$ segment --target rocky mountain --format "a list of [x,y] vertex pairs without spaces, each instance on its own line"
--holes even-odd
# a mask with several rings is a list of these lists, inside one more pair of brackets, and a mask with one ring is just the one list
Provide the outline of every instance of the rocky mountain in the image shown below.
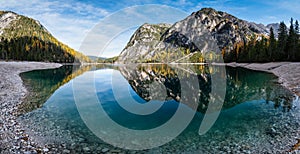
[[272,24],[268,24],[266,27],[269,29],[272,27],[274,31],[275,37],[278,37],[278,31],[280,24],[278,23],[270,23]]
[[0,12],[1,17],[0,20],[0,34],[1,36],[4,32],[4,29],[9,26],[12,21],[17,20],[17,15],[11,12]]
[[19,60],[40,61],[44,61],[64,63],[83,62],[90,61],[88,57],[79,52],[78,52],[59,41],[54,37],[51,34],[40,22],[30,18],[8,11],[0,11],[0,59],[5,60]]
[[150,51],[155,50],[156,46],[160,41],[161,36],[165,33],[165,31],[171,27],[171,25],[167,24],[146,24],[148,23],[144,24],[140,27],[137,30],[133,35],[129,41],[127,45],[123,50],[120,55],[118,61],[123,63],[128,63],[141,60],[145,55],[149,54]]
[[88,58],[92,61],[97,61],[99,59],[105,59],[105,58],[94,56],[88,56]]
[[[190,60],[192,58],[197,60],[200,55],[205,56],[205,53],[212,52],[218,55],[223,51],[228,51],[232,50],[236,44],[243,42],[248,42],[254,36],[258,38],[269,33],[269,29],[263,25],[245,21],[237,18],[227,13],[215,10],[211,8],[204,8],[199,11],[193,13],[186,18],[172,25],[171,27],[158,25],[151,25],[147,24],[140,27],[134,34],[125,48],[120,55],[118,62],[121,63],[150,62],[175,62],[179,59],[186,59]],[[195,53],[200,53],[195,59]]]

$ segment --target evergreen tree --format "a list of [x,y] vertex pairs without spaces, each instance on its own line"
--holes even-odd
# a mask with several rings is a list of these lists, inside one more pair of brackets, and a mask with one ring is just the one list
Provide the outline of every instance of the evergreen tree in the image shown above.
[[300,61],[300,45],[299,30],[299,25],[298,20],[296,20],[295,25],[295,41],[296,39],[295,43],[296,41],[295,59],[296,61]]
[[296,40],[296,33],[295,31],[293,18],[291,18],[290,25],[289,33],[287,41],[286,52],[287,56],[287,60],[295,60],[296,48],[297,45]]
[[239,62],[262,62],[279,61],[283,61],[287,60],[292,61],[300,61],[300,40],[299,25],[298,21],[294,22],[293,18],[291,18],[291,24],[289,30],[284,22],[281,22],[278,30],[278,41],[275,37],[274,30],[271,26],[269,38],[264,37],[264,35],[257,35],[253,34],[249,41],[244,40],[243,42],[236,43],[234,47],[231,51],[223,52],[224,54],[225,62],[230,62],[234,61]]
[[268,51],[268,41],[263,35],[259,44],[258,42],[259,46],[259,50],[258,50],[259,52],[258,57],[258,61],[260,62],[271,61],[269,60]]
[[269,44],[268,53],[269,59],[270,61],[274,61],[275,60],[274,53],[276,54],[276,48],[277,50],[276,42],[277,44],[275,37],[273,28],[271,26],[270,31],[270,35]]
[[256,37],[253,35],[251,38],[249,44],[248,42],[247,50],[248,54],[247,61],[253,61],[253,62],[257,60],[256,56],[257,56],[256,48],[257,50],[256,41]]
[[286,53],[287,40],[288,36],[287,28],[284,22],[281,22],[279,26],[278,33],[278,49],[275,55],[275,59],[280,61],[281,60],[285,60],[287,57],[283,54]]
[[296,20],[295,25],[295,31],[298,36],[299,34],[299,25],[298,20]]

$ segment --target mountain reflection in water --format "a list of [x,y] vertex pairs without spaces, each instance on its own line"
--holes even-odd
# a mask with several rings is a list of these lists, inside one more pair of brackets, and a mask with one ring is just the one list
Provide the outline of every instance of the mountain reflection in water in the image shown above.
[[[212,88],[212,81],[211,74],[222,71],[219,66],[197,65],[168,66],[163,64],[157,65],[122,66],[118,68],[118,69],[137,94],[145,100],[148,101],[155,99],[155,100],[166,101],[172,99],[180,102],[181,98],[181,86],[179,76],[186,78],[188,78],[193,75],[197,76],[199,82],[198,89],[192,84],[188,85],[190,90],[197,90],[199,94],[198,108],[196,109],[200,112],[205,113],[212,95],[211,96]],[[236,105],[247,101],[264,99],[266,102],[273,101],[276,108],[282,106],[284,111],[290,110],[292,106],[293,94],[288,90],[284,88],[276,82],[277,78],[273,75],[255,71],[251,71],[241,68],[233,68],[227,67],[225,72],[220,73],[226,73],[226,82],[227,80],[226,93],[223,108],[224,109],[230,108]],[[165,87],[165,92],[156,89],[164,89],[160,87]],[[166,97],[161,93],[166,93]]]

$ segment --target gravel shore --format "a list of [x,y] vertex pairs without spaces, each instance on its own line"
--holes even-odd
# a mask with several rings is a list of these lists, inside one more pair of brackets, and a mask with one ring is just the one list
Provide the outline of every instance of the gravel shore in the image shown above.
[[22,102],[28,92],[24,86],[20,77],[19,74],[23,72],[40,69],[45,69],[56,68],[61,66],[61,64],[50,63],[32,62],[4,62],[0,61],[0,94],[0,153],[30,153],[35,151],[40,148],[42,150],[48,150],[40,147],[26,134],[25,130],[17,121],[17,113],[18,107]]

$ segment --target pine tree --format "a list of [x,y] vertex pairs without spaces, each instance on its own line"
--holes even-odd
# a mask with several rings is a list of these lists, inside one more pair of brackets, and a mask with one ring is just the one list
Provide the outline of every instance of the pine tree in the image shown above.
[[299,31],[299,25],[298,20],[296,20],[295,25],[295,36],[296,48],[295,52],[296,50],[295,55],[295,59],[296,61],[300,61],[300,40],[299,36],[300,38],[299,34],[300,36]]
[[287,40],[286,55],[287,53],[287,60],[295,60],[296,40],[296,35],[295,31],[293,18],[291,18],[290,25],[289,34]]
[[268,54],[270,61],[274,61],[275,57],[274,58],[274,53],[276,54],[277,51],[275,50],[277,49],[276,45],[276,41],[273,28],[271,26],[270,31],[270,36],[269,43]]
[[281,61],[286,59],[286,55],[283,54],[286,52],[287,40],[288,35],[287,28],[284,22],[281,22],[278,30],[279,31],[278,34],[278,49],[275,55],[275,59],[280,61],[281,59]]
[[296,20],[295,25],[295,31],[298,36],[299,34],[299,25],[298,20]]
[[262,38],[260,42],[258,43],[259,45],[259,50],[258,50],[259,52],[258,57],[258,61],[260,62],[264,62],[269,61],[268,50],[268,41],[263,35]]
[[256,52],[257,50],[256,49],[258,48],[256,44],[257,44],[256,40],[256,36],[254,34],[251,38],[249,43],[248,44],[248,50],[247,48],[248,52],[247,50],[248,54],[248,58],[247,56],[248,59],[246,59],[250,62],[251,61],[255,62],[257,60],[256,55],[257,57],[257,52]]

